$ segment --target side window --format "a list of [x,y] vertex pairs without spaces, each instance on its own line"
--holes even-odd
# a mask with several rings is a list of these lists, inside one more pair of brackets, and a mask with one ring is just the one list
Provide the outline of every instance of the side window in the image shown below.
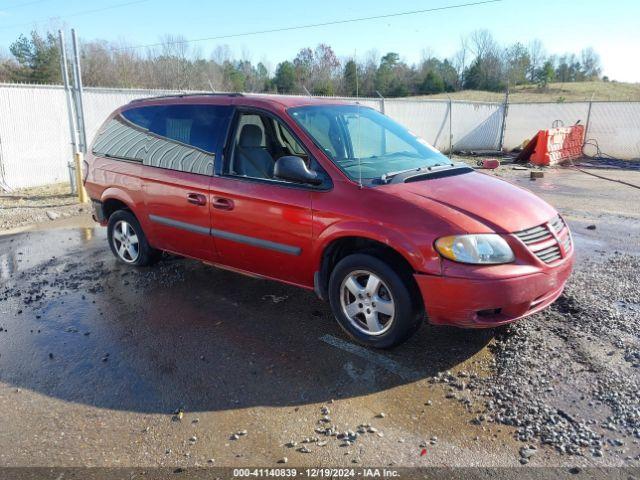
[[216,145],[221,132],[226,123],[229,112],[229,107],[209,105],[169,105],[156,112],[148,128],[151,137],[144,163],[150,166],[206,175],[212,175]]
[[283,156],[293,155],[301,157],[308,162],[308,156],[305,150],[282,123],[270,116],[253,113],[241,113],[238,119],[228,164],[224,173],[252,178],[274,180],[274,168],[276,160]]
[[216,146],[226,126],[231,107],[211,105],[169,105],[140,107],[127,110],[109,122],[98,136],[94,145],[94,154],[141,162],[149,166],[212,176]]
[[161,107],[147,107],[128,110],[110,120],[97,135],[93,148],[93,154],[137,162],[143,162],[149,141],[147,130],[154,116]]

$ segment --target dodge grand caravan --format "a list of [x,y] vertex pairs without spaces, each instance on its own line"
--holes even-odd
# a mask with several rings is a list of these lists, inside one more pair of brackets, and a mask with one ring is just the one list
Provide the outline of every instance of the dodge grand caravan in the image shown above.
[[328,301],[339,324],[359,342],[381,348],[396,346],[413,334],[426,317],[431,323],[470,327],[493,327],[517,320],[549,306],[562,292],[573,265],[573,244],[567,224],[554,208],[531,193],[502,180],[452,162],[420,138],[378,111],[358,104],[305,98],[231,94],[204,94],[154,98],[135,101],[116,110],[102,126],[86,159],[85,186],[92,200],[95,220],[108,228],[109,247],[120,261],[135,266],[150,265],[162,250],[207,263],[309,289]]

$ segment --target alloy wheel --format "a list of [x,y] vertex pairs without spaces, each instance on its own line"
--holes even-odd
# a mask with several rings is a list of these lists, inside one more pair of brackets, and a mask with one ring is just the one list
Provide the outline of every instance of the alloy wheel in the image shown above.
[[131,224],[123,220],[119,220],[115,225],[113,231],[113,240],[116,251],[119,257],[126,263],[133,263],[139,258],[139,240],[137,235]]
[[393,297],[390,290],[380,277],[373,273],[365,270],[356,270],[347,275],[342,282],[340,291],[342,311],[355,328],[368,335],[376,336],[384,334],[391,326],[395,316],[395,306]]

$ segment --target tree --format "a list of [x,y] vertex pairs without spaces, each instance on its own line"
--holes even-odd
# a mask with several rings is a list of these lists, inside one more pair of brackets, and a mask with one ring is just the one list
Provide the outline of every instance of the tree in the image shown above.
[[[450,59],[437,58],[428,47],[423,48],[421,62],[412,65],[405,63],[398,52],[389,52],[382,56],[377,51],[368,51],[361,60],[354,58],[340,61],[330,45],[322,43],[313,48],[301,48],[294,58],[278,62],[273,78],[266,60],[253,64],[248,50],[243,50],[239,60],[228,45],[217,45],[207,58],[181,35],[163,35],[157,47],[140,49],[123,42],[109,42],[101,40],[80,41],[83,81],[86,86],[198,90],[300,93],[307,89],[314,94],[324,95],[375,96],[379,93],[389,97],[437,93],[465,88],[482,90],[501,91],[508,84],[537,84],[542,87],[554,80],[564,82],[590,81],[601,78],[602,69],[599,55],[591,48],[585,48],[579,55],[568,53],[558,57],[546,55],[541,42],[535,39],[525,47],[519,43],[501,47],[487,30],[479,30],[461,39],[460,50]],[[60,83],[58,43],[54,34],[33,32],[29,35],[20,35],[5,54],[0,48],[0,82]]]
[[296,82],[296,70],[294,64],[289,61],[284,61],[277,66],[274,81],[278,93],[293,93]]
[[271,81],[267,67],[260,61],[255,68],[256,84],[255,91],[262,92],[266,92],[271,90]]
[[399,53],[393,52],[389,52],[381,58],[380,65],[377,70],[375,80],[375,89],[384,96],[395,97],[409,95],[412,80],[411,69],[404,63],[400,61]]
[[315,94],[320,95],[333,95],[336,90],[335,84],[339,78],[340,74],[340,63],[331,47],[326,44],[320,44],[313,50],[307,47],[300,50],[292,62],[295,68],[296,83],[300,90],[306,89]]
[[323,95],[334,95],[336,91],[335,83],[339,76],[340,70],[340,62],[331,47],[326,44],[319,44],[314,51],[313,57],[311,90],[314,94]]
[[494,91],[499,91],[504,89],[503,74],[503,64],[500,49],[489,31],[485,30],[479,30],[472,33],[469,40],[470,46],[470,50],[475,54],[475,58],[471,64],[464,73],[464,88],[476,89]]
[[445,89],[445,85],[443,80],[439,73],[432,70],[427,72],[420,86],[420,93],[427,94],[434,94],[443,92]]
[[61,79],[59,53],[59,49],[55,37],[51,32],[42,37],[37,31],[31,31],[31,39],[21,34],[17,40],[10,45],[10,51],[18,63],[18,67],[11,67],[13,78],[18,81],[34,83],[60,83]]
[[458,86],[458,73],[449,59],[441,60],[435,57],[426,57],[425,55],[417,73],[416,93],[438,93],[444,91],[455,91]]
[[344,93],[348,96],[356,96],[359,94],[358,75],[357,71],[358,67],[355,61],[353,59],[348,61],[345,65],[343,73],[344,87]]
[[540,88],[546,88],[548,84],[554,80],[555,72],[553,64],[550,60],[547,60],[541,68],[537,71],[535,76],[537,83]]
[[601,72],[600,59],[599,55],[595,52],[593,48],[590,47],[582,50],[581,55],[582,73],[586,80],[597,80],[600,76]]
[[15,68],[13,64],[12,66],[12,61],[5,52],[4,49],[0,49],[0,82],[11,82],[11,73],[12,67]]
[[456,87],[458,89],[462,88],[464,83],[464,75],[467,68],[467,63],[469,55],[469,50],[468,41],[465,37],[461,37],[461,41],[460,48],[456,53],[453,58],[451,62],[456,71],[457,76]]
[[225,88],[227,90],[235,92],[241,92],[246,90],[245,88],[246,76],[243,72],[238,66],[241,66],[241,61],[239,64],[235,64],[227,60],[223,65],[223,76]]
[[301,87],[308,88],[308,83],[311,77],[314,59],[313,58],[313,51],[308,47],[300,50],[293,60],[293,64],[295,68],[295,79],[297,84]]
[[504,53],[505,69],[505,75],[509,85],[518,85],[527,83],[527,75],[531,69],[531,59],[528,51],[522,44],[518,42],[507,48]]
[[533,83],[537,81],[536,76],[540,69],[542,68],[546,58],[547,57],[542,42],[538,39],[534,39],[529,43],[528,48],[528,53],[530,62],[529,65],[529,82]]

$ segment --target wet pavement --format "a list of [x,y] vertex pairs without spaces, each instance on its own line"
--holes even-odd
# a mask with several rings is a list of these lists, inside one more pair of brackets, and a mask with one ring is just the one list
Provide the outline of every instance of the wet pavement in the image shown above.
[[[167,256],[155,267],[136,269],[117,263],[108,248],[104,231],[83,217],[48,224],[46,228],[0,236],[0,465],[85,466],[274,466],[286,456],[288,465],[521,466],[521,447],[537,446],[528,465],[637,465],[633,433],[625,438],[625,452],[593,457],[586,447],[582,455],[563,455],[552,445],[542,445],[536,436],[520,442],[516,425],[476,420],[491,410],[486,407],[487,386],[501,375],[500,351],[510,340],[500,340],[492,330],[471,331],[425,325],[408,343],[391,351],[375,351],[357,347],[339,330],[328,307],[308,291],[215,269],[191,260]],[[564,214],[571,225],[579,255],[577,269],[608,260],[615,250],[635,260],[640,252],[640,191],[573,172],[553,171],[535,182],[509,171],[503,175],[544,196]],[[557,307],[553,316],[535,315],[509,338],[536,338],[532,326],[555,328],[553,322],[569,312]],[[601,300],[608,305],[615,301],[631,321],[639,322],[635,301],[623,293]],[[605,354],[598,362],[618,366],[637,381],[640,369]],[[452,388],[446,372],[474,387]],[[346,435],[355,442],[324,434],[327,427]],[[571,405],[573,392],[568,388],[561,397]],[[629,345],[637,345],[636,331],[629,331]],[[593,357],[598,359],[602,349],[592,346]],[[602,404],[592,411],[609,412]]]

